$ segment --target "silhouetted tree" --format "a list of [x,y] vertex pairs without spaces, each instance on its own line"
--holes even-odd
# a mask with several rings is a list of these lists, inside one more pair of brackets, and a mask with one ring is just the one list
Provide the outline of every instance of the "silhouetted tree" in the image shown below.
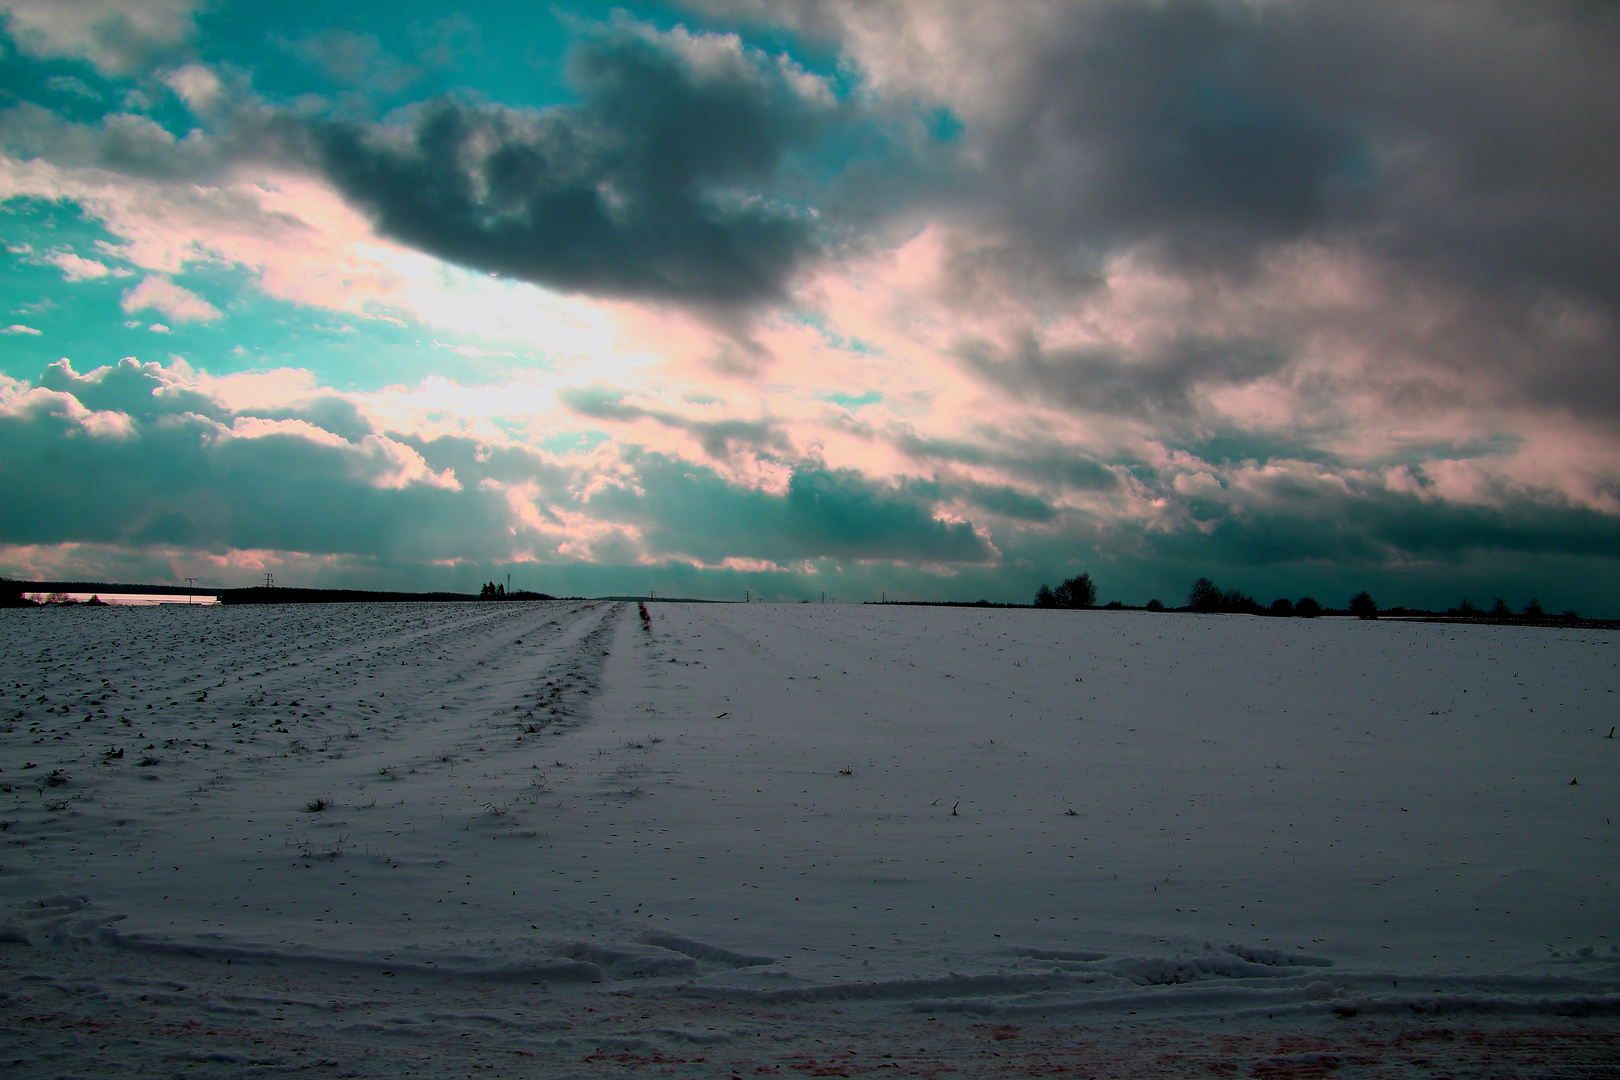
[[0,607],[18,607],[35,606],[33,602],[27,599],[23,593],[23,583],[9,579],[0,578]]
[[1245,613],[1258,614],[1264,609],[1250,596],[1236,589],[1226,590],[1222,595],[1221,611],[1232,613]]
[[1146,610],[1153,612],[1161,612],[1165,610],[1164,604],[1156,598],[1149,600],[1145,606]]
[[1066,608],[1089,608],[1095,605],[1097,594],[1096,587],[1088,573],[1084,573],[1067,579],[1052,590],[1056,606]]
[[1529,617],[1537,618],[1542,617],[1545,613],[1540,603],[1538,598],[1532,598],[1526,605],[1523,610],[1523,614]]
[[1364,590],[1354,595],[1349,602],[1349,612],[1359,618],[1364,619],[1376,619],[1378,612],[1378,607],[1369,593]]
[[1295,615],[1295,607],[1292,601],[1286,598],[1278,598],[1272,602],[1269,609],[1269,613],[1274,616],[1285,617],[1289,617]]
[[1496,597],[1494,601],[1493,606],[1489,614],[1494,618],[1503,618],[1511,616],[1512,612],[1502,597]]
[[1204,612],[1214,612],[1220,610],[1224,597],[1222,592],[1208,577],[1200,577],[1193,585],[1188,595],[1187,607],[1195,611]]
[[1304,618],[1315,618],[1321,615],[1322,605],[1312,597],[1302,597],[1294,605],[1296,616]]
[[1055,608],[1057,604],[1054,592],[1051,587],[1043,583],[1036,592],[1033,603],[1037,608]]

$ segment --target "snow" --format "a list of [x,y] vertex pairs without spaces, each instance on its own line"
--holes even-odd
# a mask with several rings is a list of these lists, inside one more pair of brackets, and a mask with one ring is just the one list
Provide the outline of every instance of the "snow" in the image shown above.
[[989,1062],[1082,1066],[1103,1044],[1121,1076],[1176,1044],[1191,1064],[1233,1056],[1315,1070],[1301,1055],[1377,1055],[1420,1017],[1440,1016],[1476,1041],[1429,1054],[1460,1068],[1477,1052],[1613,1060],[1620,1031],[1620,908],[1615,887],[1620,655],[1608,631],[1162,614],[867,606],[650,604],[650,631],[628,604],[563,602],[32,609],[0,612],[0,1008],[32,1022],[6,1029],[17,1076],[129,1069],[217,1076],[330,1061],[340,1074],[442,1075],[499,1060],[542,1076],[618,1064],[692,1070],[879,1060],[904,1048],[904,1068],[969,1073]]
[[[109,593],[82,592],[71,592],[63,594],[71,600],[81,603],[94,599],[110,605],[129,606],[148,606],[162,604],[182,604],[215,605],[221,602],[215,594],[198,594],[191,596],[184,594]],[[47,594],[35,592],[27,594],[32,598],[42,598]]]

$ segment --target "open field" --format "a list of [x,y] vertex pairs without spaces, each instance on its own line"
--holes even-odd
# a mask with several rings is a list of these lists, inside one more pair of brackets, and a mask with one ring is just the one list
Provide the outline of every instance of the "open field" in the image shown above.
[[1620,1061],[1620,738],[1620,642],[1608,631],[1124,613],[831,606],[654,605],[645,629],[633,603],[569,603],[51,609],[0,612],[0,1025],[0,1055],[14,1075],[239,1075],[317,1065],[335,1075],[612,1075],[652,1066],[677,1075],[787,1074],[1026,1075],[1610,1075],[1546,1070]]

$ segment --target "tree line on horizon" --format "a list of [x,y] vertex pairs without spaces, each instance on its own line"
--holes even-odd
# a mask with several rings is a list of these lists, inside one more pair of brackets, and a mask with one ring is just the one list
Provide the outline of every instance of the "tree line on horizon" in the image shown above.
[[[1295,600],[1280,597],[1267,606],[1237,589],[1222,589],[1206,576],[1194,581],[1184,606],[1171,608],[1155,597],[1144,604],[1144,610],[1242,614],[1311,618],[1326,614],[1347,614],[1375,620],[1380,614],[1477,620],[1487,622],[1583,621],[1578,611],[1568,610],[1556,615],[1545,610],[1537,598],[1533,598],[1517,613],[1499,596],[1488,609],[1476,605],[1468,598],[1442,612],[1402,607],[1382,609],[1365,589],[1352,596],[1344,609],[1328,609],[1309,595]],[[1043,583],[1034,594],[1033,607],[1053,609],[1097,609],[1098,588],[1089,573],[1081,573],[1052,586]],[[41,594],[24,592],[30,583],[0,577],[0,607],[69,606],[78,603],[64,593]],[[487,581],[480,589],[479,600],[547,601],[557,599],[549,594],[520,589],[508,592],[502,584]],[[417,594],[366,593],[352,598],[401,598]],[[1125,605],[1117,599],[1099,607],[1104,610],[1123,610]],[[346,593],[346,590],[296,590],[303,593]],[[983,600],[962,606],[1013,606],[1017,604],[995,605]],[[100,607],[103,602],[96,598],[83,603]],[[241,594],[259,590],[233,590]]]
[[[1363,619],[1377,619],[1381,609],[1369,592],[1364,589],[1351,596],[1344,609],[1328,609],[1309,595],[1295,600],[1280,597],[1267,606],[1238,589],[1222,589],[1207,577],[1200,577],[1192,584],[1183,607],[1170,608],[1157,598],[1148,600],[1144,610],[1263,615],[1277,617],[1313,618],[1325,614],[1342,612]],[[1399,607],[1383,610],[1386,614],[1479,619],[1483,621],[1537,620],[1551,617],[1534,597],[1520,613],[1515,613],[1500,596],[1488,610],[1474,606],[1466,596],[1459,606],[1440,612]],[[1036,591],[1032,605],[1038,608],[1089,609],[1097,607],[1097,587],[1088,572],[1063,580],[1055,587],[1043,583]],[[1568,621],[1580,621],[1577,611],[1569,610],[1556,617]],[[1104,610],[1121,610],[1125,605],[1117,600],[1102,606]]]
[[554,600],[554,596],[548,594],[521,589],[516,589],[508,592],[504,585],[496,582],[487,582],[481,588],[479,594],[479,600],[545,601]]

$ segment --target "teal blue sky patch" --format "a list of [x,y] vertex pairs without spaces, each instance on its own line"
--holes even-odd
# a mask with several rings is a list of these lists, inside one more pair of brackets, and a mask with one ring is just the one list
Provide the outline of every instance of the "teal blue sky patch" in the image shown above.
[[881,402],[883,398],[879,392],[874,390],[868,390],[859,394],[831,393],[822,395],[822,399],[845,407],[852,410]]

